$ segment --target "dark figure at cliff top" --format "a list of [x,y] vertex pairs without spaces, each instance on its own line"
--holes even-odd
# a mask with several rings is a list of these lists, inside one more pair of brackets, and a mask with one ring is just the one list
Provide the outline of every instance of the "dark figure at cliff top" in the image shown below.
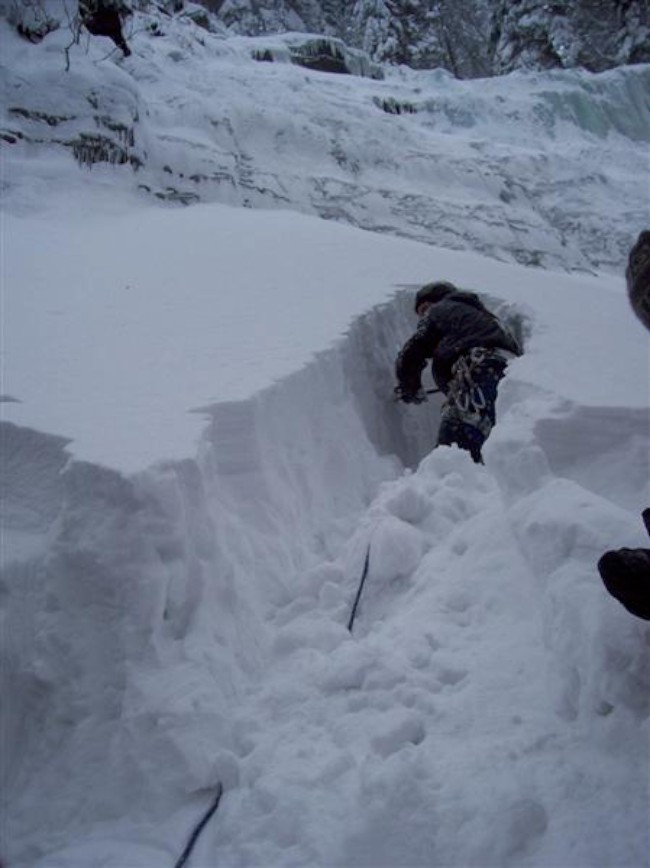
[[444,281],[426,284],[416,294],[414,307],[420,322],[414,335],[405,343],[396,360],[397,392],[398,399],[408,403],[420,403],[425,400],[420,377],[429,358],[435,383],[446,399],[443,405],[437,445],[456,445],[469,452],[476,463],[483,463],[481,449],[495,422],[495,407],[498,383],[504,375],[509,360],[522,352],[517,342],[499,320],[485,307],[476,294],[458,290],[453,284]]
[[125,40],[122,30],[121,15],[127,15],[132,14],[128,5],[122,0],[79,0],[79,13],[82,24],[91,34],[109,37],[123,52],[126,57],[130,56],[131,51]]

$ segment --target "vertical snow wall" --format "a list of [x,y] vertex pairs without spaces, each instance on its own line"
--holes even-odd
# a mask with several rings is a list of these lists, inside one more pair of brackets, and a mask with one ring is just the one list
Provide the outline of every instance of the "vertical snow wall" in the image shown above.
[[2,425],[4,559],[0,589],[4,606],[5,665],[2,670],[3,717],[6,763],[2,788],[11,835],[8,855],[12,865],[33,863],[41,854],[69,843],[70,832],[125,815],[163,816],[189,792],[212,784],[224,765],[229,751],[241,753],[236,724],[238,697],[262,677],[269,634],[266,622],[274,606],[291,600],[309,567],[335,556],[354,530],[358,517],[373,498],[381,482],[418,463],[434,443],[438,408],[433,401],[429,412],[397,405],[392,398],[394,354],[414,325],[410,295],[404,292],[355,321],[346,336],[300,371],[244,402],[218,404],[201,410],[208,421],[196,458],[159,464],[128,478],[110,469],[69,459],[66,440],[6,423]]

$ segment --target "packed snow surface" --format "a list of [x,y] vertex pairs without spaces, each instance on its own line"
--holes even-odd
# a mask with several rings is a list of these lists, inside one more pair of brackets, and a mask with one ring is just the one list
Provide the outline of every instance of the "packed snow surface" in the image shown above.
[[[542,142],[547,177],[557,177],[568,212],[585,213],[585,251],[565,227],[531,195],[518,255],[500,233],[502,211],[473,207],[466,162],[444,192],[456,206],[441,210],[437,228],[406,231],[422,202],[438,195],[435,180],[418,173],[416,203],[396,168],[394,196],[369,179],[363,222],[348,219],[359,188],[336,213],[324,214],[304,192],[321,173],[313,130],[336,124],[341,143],[380,154],[410,134],[403,118],[386,139],[365,113],[372,82],[256,63],[243,51],[244,42],[170,22],[165,37],[133,39],[134,57],[118,65],[96,46],[74,48],[69,80],[51,74],[61,57],[62,33],[35,47],[3,35],[14,62],[2,71],[15,109],[18,89],[66,116],[81,112],[82,94],[133,93],[149,150],[137,175],[128,163],[78,169],[62,143],[6,139],[2,241],[2,627],[3,861],[11,868],[148,868],[174,864],[220,782],[224,797],[187,863],[194,868],[495,866],[549,868],[637,868],[648,864],[650,629],[605,593],[594,566],[607,547],[646,545],[638,513],[650,503],[648,378],[649,337],[629,309],[621,276],[611,271],[648,216],[630,180],[642,165],[639,125],[596,132],[603,150],[602,198],[593,198],[593,176],[577,182],[562,139]],[[456,448],[433,449],[440,402],[407,408],[392,401],[394,356],[413,328],[412,290],[437,277],[477,292],[522,338],[526,354],[511,363],[499,394],[498,421],[479,467]],[[151,188],[164,116],[170,155],[198,172],[205,149],[187,147],[207,132],[194,98],[209,99],[208,59],[217,57],[225,83],[218,96],[225,116],[241,120],[265,114],[275,130],[303,128],[303,167],[293,151],[250,149],[248,189],[254,188],[262,153],[269,153],[288,196],[274,207],[266,194],[244,203],[241,185],[185,209],[137,190],[138,177]],[[400,87],[443,88],[448,109],[456,98],[465,128],[497,129],[510,191],[531,183],[521,147],[534,153],[539,87],[567,130],[566,87],[600,94],[637,92],[643,69],[593,77],[572,73],[459,85],[433,74],[402,74]],[[434,153],[449,167],[470,146],[449,112]],[[262,87],[262,68],[277,96],[310,90],[309,115],[301,102],[281,125]],[[352,633],[346,627],[367,558],[367,578]],[[606,271],[597,270],[597,226],[607,228]],[[587,166],[593,144],[577,135],[570,139]],[[56,125],[11,112],[12,123]],[[334,106],[359,119],[354,134]],[[523,252],[553,269],[525,267]],[[502,88],[491,108],[485,93]],[[569,273],[580,263],[595,273]]]

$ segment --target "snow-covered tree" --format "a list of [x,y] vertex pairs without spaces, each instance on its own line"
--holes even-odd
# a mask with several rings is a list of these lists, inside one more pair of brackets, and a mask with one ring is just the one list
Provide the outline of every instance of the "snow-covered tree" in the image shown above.
[[497,74],[519,68],[547,68],[580,66],[596,71],[627,63],[650,61],[650,32],[647,0],[356,0],[352,3],[332,0],[201,0],[221,16],[224,22],[241,33],[255,34],[288,30],[305,30],[341,36],[353,46],[367,51],[376,61],[402,63],[417,68],[446,67],[459,77],[466,78]]
[[391,40],[390,28],[391,14],[384,0],[355,0],[346,27],[345,37],[353,44],[361,48],[377,60],[382,60],[393,56],[394,47]]
[[494,47],[494,10],[490,5],[472,0],[440,0],[438,15],[439,38],[444,47],[447,61],[444,65],[460,78],[472,78],[486,76],[492,74],[492,59]]
[[0,0],[0,15],[5,16],[10,23],[14,25],[20,34],[30,41],[38,42],[51,32],[60,26],[59,18],[53,12],[51,3],[46,0]]
[[648,5],[646,0],[559,0],[550,3],[544,0],[510,0],[502,3],[496,18],[498,25],[498,38],[495,50],[494,71],[498,73],[520,68],[583,67],[593,71],[599,71],[619,65],[650,60],[650,31],[648,27]]

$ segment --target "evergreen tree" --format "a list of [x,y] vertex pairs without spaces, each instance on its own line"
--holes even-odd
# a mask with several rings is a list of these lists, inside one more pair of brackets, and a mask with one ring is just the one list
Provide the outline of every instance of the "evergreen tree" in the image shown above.
[[223,21],[241,33],[254,34],[287,30],[305,30],[340,36],[352,46],[362,48],[376,61],[404,64],[417,68],[443,66],[462,79],[491,75],[521,68],[547,68],[579,66],[596,71],[625,63],[650,61],[650,26],[647,0],[353,0],[201,0],[219,14]]
[[381,61],[392,57],[392,46],[390,42],[389,26],[391,16],[384,0],[355,0],[345,30],[345,38],[353,45],[360,47],[376,60]]

